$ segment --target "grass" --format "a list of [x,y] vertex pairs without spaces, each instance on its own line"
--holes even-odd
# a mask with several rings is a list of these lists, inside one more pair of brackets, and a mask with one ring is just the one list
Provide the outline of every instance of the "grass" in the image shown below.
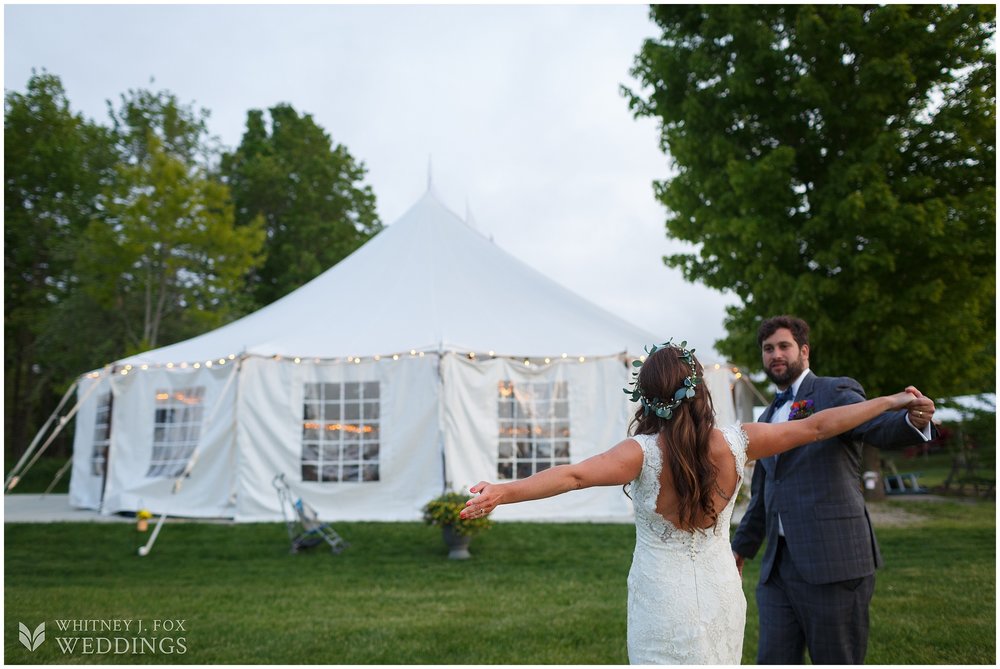
[[[221,525],[169,522],[149,557],[138,558],[134,549],[146,539],[129,524],[5,525],[5,663],[399,664],[626,664],[625,640],[626,577],[635,539],[631,525],[503,523],[472,541],[473,560],[449,561],[438,530],[416,523],[341,523],[335,527],[353,545],[337,557],[320,547],[291,556],[283,524]],[[868,662],[884,664],[993,664],[995,660],[995,503],[885,502],[927,516],[919,525],[878,530],[886,565],[878,574]],[[184,639],[186,654],[62,654],[54,640],[56,619],[162,620],[185,619],[185,632],[166,636]],[[744,578],[749,607],[744,663],[754,662],[758,621],[753,595],[759,561],[752,561]],[[32,654],[17,641],[17,621],[32,627],[46,620],[48,640]]]

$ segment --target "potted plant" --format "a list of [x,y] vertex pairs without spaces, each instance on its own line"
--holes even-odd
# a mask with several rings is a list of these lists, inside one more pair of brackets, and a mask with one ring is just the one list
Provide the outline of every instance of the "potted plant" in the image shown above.
[[145,532],[148,528],[148,522],[152,517],[152,513],[148,510],[143,508],[136,513],[137,529],[140,532]]
[[494,523],[486,516],[464,519],[460,515],[471,495],[454,492],[446,492],[427,503],[423,509],[423,518],[427,524],[441,526],[443,539],[448,547],[450,559],[466,559],[470,557],[468,546],[473,536],[492,527]]

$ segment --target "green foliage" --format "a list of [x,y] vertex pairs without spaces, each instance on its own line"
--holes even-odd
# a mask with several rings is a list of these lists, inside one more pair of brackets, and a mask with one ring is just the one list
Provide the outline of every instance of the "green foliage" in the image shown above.
[[461,511],[466,507],[466,503],[473,496],[454,492],[447,492],[428,502],[422,510],[425,523],[437,526],[451,526],[458,535],[473,536],[490,528],[495,524],[486,516],[464,519],[460,517]]
[[77,269],[87,295],[100,305],[123,330],[128,352],[137,352],[209,330],[238,315],[239,295],[245,273],[258,264],[264,236],[262,225],[235,226],[227,187],[207,177],[202,170],[168,153],[156,135],[150,132],[140,160],[120,163],[114,184],[105,197],[105,216],[94,220],[83,235]]
[[[269,136],[259,112],[250,112],[251,127],[241,149],[227,158],[228,179],[218,174],[223,151],[207,129],[208,111],[183,104],[170,91],[129,90],[115,107],[108,101],[110,126],[97,125],[72,112],[58,76],[33,73],[25,93],[5,93],[5,395],[7,455],[22,451],[71,383],[80,374],[130,354],[200,334],[290,291],[350,253],[379,229],[371,188],[356,186],[366,171],[342,146],[332,146],[328,135],[307,115],[301,117],[286,105],[271,109],[274,130]],[[66,430],[55,445],[67,452],[72,430]]]
[[663,35],[644,43],[633,72],[645,87],[640,93],[627,92],[635,114],[661,120],[661,148],[671,156],[677,175],[654,186],[658,197],[668,210],[667,234],[695,244],[697,250],[664,258],[688,279],[737,294],[743,304],[728,310],[727,335],[716,347],[740,366],[759,365],[755,333],[762,318],[783,313],[797,314],[813,325],[812,368],[861,378],[871,393],[888,392],[910,382],[935,396],[991,389],[995,370],[995,70],[995,7],[970,5],[654,5],[651,12]]
[[74,376],[86,369],[87,346],[57,346],[52,333],[67,327],[54,308],[74,292],[75,280],[72,268],[77,249],[76,241],[91,219],[99,213],[96,197],[110,180],[116,159],[111,131],[89,122],[71,110],[59,77],[43,72],[32,74],[24,93],[9,90],[5,95],[4,144],[4,226],[5,416],[5,443],[27,444],[47,416]]
[[[19,480],[11,492],[18,495],[35,493],[40,494],[47,492],[54,494],[67,494],[69,490],[69,484],[71,473],[68,468],[60,474],[69,461],[69,457],[41,457]],[[9,457],[4,459],[4,471],[5,475],[11,471],[17,461]],[[53,490],[48,490],[51,485]]]
[[248,277],[257,307],[264,306],[289,293],[331,267],[356,249],[382,228],[375,209],[375,198],[370,186],[361,186],[366,170],[364,165],[353,158],[343,145],[333,145],[330,137],[308,114],[300,115],[288,104],[270,108],[270,132],[260,109],[248,112],[246,131],[237,150],[222,157],[222,173],[232,190],[238,225],[248,225],[262,217],[267,234],[265,263]]
[[941,424],[938,442],[947,450],[952,465],[938,492],[950,494],[968,494],[979,494],[980,486],[984,489],[992,488],[996,478],[996,411],[966,406],[956,401],[942,401],[940,405],[960,412],[961,420]]

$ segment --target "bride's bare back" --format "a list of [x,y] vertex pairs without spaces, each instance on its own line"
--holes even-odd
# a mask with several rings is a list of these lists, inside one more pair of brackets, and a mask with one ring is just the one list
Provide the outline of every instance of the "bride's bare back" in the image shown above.
[[[714,429],[709,441],[709,458],[717,473],[716,484],[713,491],[713,502],[717,513],[724,507],[736,492],[738,481],[733,454],[721,431]],[[656,511],[675,526],[680,527],[678,512],[678,498],[669,464],[671,454],[664,452],[661,440],[656,440],[664,454],[660,490],[656,503]],[[714,524],[714,520],[703,513],[696,515],[695,525],[704,529],[710,529]]]

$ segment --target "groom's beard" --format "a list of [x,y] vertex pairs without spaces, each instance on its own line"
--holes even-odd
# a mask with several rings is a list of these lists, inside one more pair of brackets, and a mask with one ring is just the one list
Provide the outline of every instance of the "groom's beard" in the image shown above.
[[780,373],[774,373],[770,367],[764,370],[767,377],[776,385],[780,387],[787,387],[804,371],[805,367],[804,363],[801,354],[794,360],[789,360],[785,362],[784,370]]

